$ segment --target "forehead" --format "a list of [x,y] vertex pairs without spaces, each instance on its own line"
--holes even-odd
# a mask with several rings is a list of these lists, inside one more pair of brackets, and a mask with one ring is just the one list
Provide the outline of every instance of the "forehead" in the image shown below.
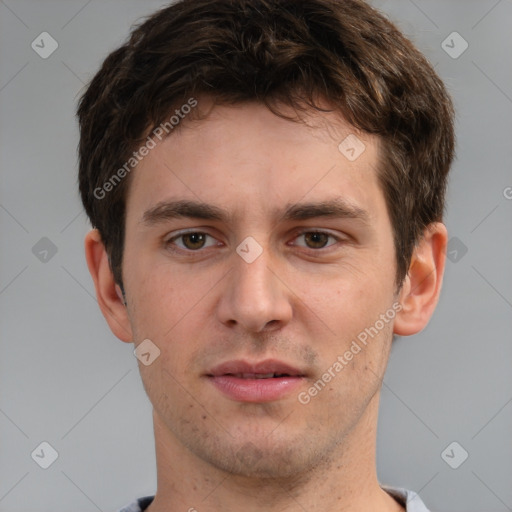
[[[262,104],[248,103],[226,106],[213,106],[199,102],[198,108],[209,111],[203,119],[184,119],[179,129],[157,144],[134,169],[127,201],[127,209],[135,208],[140,212],[170,196],[186,198],[246,210],[271,209],[274,213],[280,204],[298,202],[302,199],[317,201],[339,194],[354,204],[372,202],[372,196],[379,192],[376,173],[380,154],[379,141],[376,136],[362,133],[349,124],[337,113],[311,111],[303,121],[296,122],[277,116]],[[294,115],[293,111],[279,108],[285,115]]]

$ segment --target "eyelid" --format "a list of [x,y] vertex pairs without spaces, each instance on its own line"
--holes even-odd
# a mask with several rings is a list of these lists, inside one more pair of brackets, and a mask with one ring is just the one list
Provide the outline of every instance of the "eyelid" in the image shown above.
[[[172,233],[172,236],[168,236],[164,237],[163,242],[164,246],[167,247],[174,243],[174,240],[178,239],[188,234],[202,234],[215,240],[218,241],[215,237],[206,231],[196,228],[191,228],[189,229],[180,231]],[[176,245],[178,251],[179,250],[188,253],[199,253],[203,251],[205,247],[195,250],[184,248]],[[211,244],[213,245],[206,246],[206,248],[211,247],[219,244]]]
[[[193,250],[177,246],[177,250],[190,254],[202,252],[209,247],[217,246],[223,243],[218,241],[216,237],[207,232],[197,228],[191,228],[172,233],[172,236],[166,236],[163,242],[166,247],[170,245],[175,240],[188,234],[195,233],[202,234],[215,240],[220,243],[211,245],[195,250]],[[316,249],[305,246],[300,246],[293,243],[292,246],[300,247],[313,252],[319,252],[327,250],[337,244],[348,240],[347,238],[334,234],[330,231],[322,229],[308,228],[298,228],[293,234],[293,240],[305,234],[314,233],[324,234],[335,239],[336,242],[321,248]]]
[[335,239],[336,242],[334,243],[318,249],[315,249],[304,246],[299,246],[305,249],[315,252],[320,252],[334,246],[340,242],[346,241],[347,239],[338,235],[333,234],[331,231],[324,230],[322,229],[309,228],[305,229],[302,229],[298,231],[294,232],[293,240],[305,234],[312,233],[324,234]]

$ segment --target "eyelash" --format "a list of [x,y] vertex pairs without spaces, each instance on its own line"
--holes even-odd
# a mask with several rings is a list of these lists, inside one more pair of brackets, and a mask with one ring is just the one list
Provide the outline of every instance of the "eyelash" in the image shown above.
[[[189,231],[180,233],[164,241],[164,246],[168,249],[175,252],[180,252],[191,255],[202,252],[209,247],[215,246],[215,244],[206,247],[202,247],[196,250],[179,247],[170,247],[174,245],[174,241],[179,239],[187,235],[198,234],[214,239],[214,237],[206,232],[198,231]],[[346,241],[342,238],[336,236],[329,232],[320,230],[304,230],[295,234],[294,239],[295,239],[306,234],[321,234],[326,235],[337,242],[317,249],[300,246],[307,250],[317,253],[326,250],[330,247],[333,247],[337,243]]]

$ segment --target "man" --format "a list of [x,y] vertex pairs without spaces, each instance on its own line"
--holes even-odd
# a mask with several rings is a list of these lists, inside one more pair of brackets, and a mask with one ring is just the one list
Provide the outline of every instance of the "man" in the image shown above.
[[156,496],[137,499],[125,511],[173,512],[254,511],[426,511],[425,505],[413,491],[380,485],[375,471],[375,445],[380,389],[394,335],[409,336],[425,328],[436,305],[442,284],[447,236],[442,220],[447,174],[454,154],[453,107],[442,83],[426,60],[385,17],[360,0],[184,0],[161,10],[134,29],[128,42],[109,55],[81,98],[78,110],[80,129],[80,192],[94,229],[86,236],[85,251],[100,307],[114,335],[135,346],[144,387],[152,403],[158,476]]

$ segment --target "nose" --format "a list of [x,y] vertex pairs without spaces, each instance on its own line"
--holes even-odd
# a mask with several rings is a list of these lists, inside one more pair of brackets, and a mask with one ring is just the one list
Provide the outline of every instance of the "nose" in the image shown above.
[[279,276],[279,268],[275,260],[270,257],[270,252],[266,248],[251,264],[246,261],[235,252],[233,254],[233,267],[226,277],[217,310],[219,319],[223,324],[232,327],[237,326],[242,329],[255,333],[280,329],[290,321],[292,316],[292,306],[290,299],[292,293]]

